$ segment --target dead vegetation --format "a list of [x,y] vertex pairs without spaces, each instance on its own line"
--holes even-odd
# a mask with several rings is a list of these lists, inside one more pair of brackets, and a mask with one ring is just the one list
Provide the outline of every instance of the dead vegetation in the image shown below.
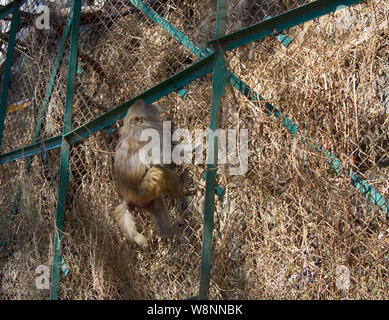
[[[222,201],[216,197],[210,299],[388,299],[389,233],[387,218],[384,213],[372,205],[353,188],[347,175],[336,175],[323,156],[300,143],[302,132],[338,157],[344,169],[357,174],[389,200],[388,140],[389,76],[389,8],[384,0],[370,0],[286,31],[292,42],[286,49],[274,36],[229,52],[226,56],[229,69],[254,90],[290,118],[299,127],[299,134],[291,135],[278,119],[268,116],[264,111],[264,102],[252,103],[232,88],[228,87],[223,103],[221,128],[247,128],[249,132],[249,169],[243,177],[228,175],[229,165],[220,165],[217,181],[225,190]],[[114,223],[111,213],[119,201],[114,187],[112,162],[120,120],[111,129],[103,130],[73,146],[71,151],[63,244],[63,258],[69,273],[61,276],[60,299],[183,299],[198,294],[201,247],[202,217],[205,181],[202,176],[205,165],[184,165],[191,171],[185,198],[169,204],[174,216],[185,220],[188,225],[182,236],[163,241],[154,235],[149,217],[140,213],[136,224],[149,240],[149,247],[143,251],[127,242]],[[188,66],[199,59],[139,12],[135,11],[128,15],[99,23],[99,17],[81,36],[80,72],[76,89],[73,113],[74,128],[111,109]],[[35,268],[41,264],[50,266],[58,181],[59,149],[33,159],[32,168],[26,173],[23,160],[1,166],[1,201],[0,298],[5,299],[48,298],[48,291],[35,289]],[[158,101],[165,119],[171,120],[173,128],[203,129],[208,126],[212,84],[208,75],[185,86],[188,96],[185,100],[177,93],[172,93]],[[179,1],[154,1],[153,9],[199,44],[203,46],[215,21],[206,14],[203,1]],[[65,100],[66,73],[62,66],[42,129],[41,139],[60,134]],[[282,0],[279,5],[261,7],[257,1],[238,12],[232,4],[230,17],[252,16],[256,12],[263,12],[258,17],[278,14],[296,5]],[[11,146],[18,129],[18,113],[8,115],[14,119],[3,144]],[[128,9],[122,1],[108,1],[103,10],[106,15]],[[15,203],[19,182],[22,190],[19,208],[12,220],[6,218]],[[257,21],[252,19],[229,21],[228,28],[244,27]],[[338,289],[344,270],[348,270],[349,290]],[[49,72],[45,72],[36,86],[46,88]],[[44,89],[34,92],[42,102]],[[35,47],[31,54],[45,54]]]

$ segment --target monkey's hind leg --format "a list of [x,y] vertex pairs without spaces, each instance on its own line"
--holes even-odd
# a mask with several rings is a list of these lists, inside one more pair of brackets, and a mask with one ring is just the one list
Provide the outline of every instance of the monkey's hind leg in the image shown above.
[[185,227],[184,222],[178,222],[171,224],[170,216],[167,207],[164,197],[159,198],[155,200],[154,206],[151,212],[153,218],[157,233],[161,238],[168,238],[173,236],[177,233],[182,232]]
[[113,212],[114,217],[120,228],[130,241],[137,243],[140,247],[145,248],[147,245],[147,239],[141,234],[137,230],[135,224],[135,220],[132,214],[129,212],[127,204],[124,200]]
[[158,198],[164,193],[168,193],[172,198],[176,198],[182,194],[184,189],[185,179],[187,175],[186,171],[179,177],[175,172],[166,168],[162,166],[154,166],[148,170],[142,181],[139,189],[137,193],[139,197],[141,197],[145,204],[156,198]]

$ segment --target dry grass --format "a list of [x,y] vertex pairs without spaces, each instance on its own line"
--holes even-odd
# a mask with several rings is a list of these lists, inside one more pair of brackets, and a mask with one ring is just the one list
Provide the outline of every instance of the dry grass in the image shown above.
[[[224,201],[216,200],[211,287],[211,299],[388,299],[389,232],[386,214],[367,202],[351,185],[347,175],[336,176],[323,157],[300,143],[301,136],[289,134],[279,121],[264,114],[261,104],[252,103],[228,87],[223,104],[221,127],[226,128],[247,128],[249,132],[249,168],[245,176],[229,176],[227,164],[219,166],[218,183],[225,188]],[[303,132],[339,158],[344,168],[357,173],[389,200],[389,167],[385,164],[388,158],[389,48],[389,10],[385,1],[371,0],[287,31],[293,42],[286,50],[275,37],[256,42],[227,54],[228,67],[246,83],[292,119]],[[156,237],[149,217],[141,213],[137,217],[137,225],[149,240],[149,247],[143,251],[126,241],[114,223],[111,214],[118,201],[111,170],[119,123],[113,124],[114,134],[103,130],[72,147],[70,161],[71,180],[67,192],[63,254],[69,273],[61,276],[60,299],[183,299],[198,293],[204,192],[203,166],[189,165],[190,177],[185,198],[169,204],[174,218],[185,219],[187,227],[181,236],[163,241]],[[137,13],[113,21],[113,27],[97,29],[82,37],[81,48],[100,65],[101,70],[82,59],[73,117],[75,127],[130,98],[198,60],[157,26]],[[0,294],[3,299],[47,298],[48,292],[34,289],[35,269],[39,264],[51,265],[59,154],[57,149],[48,153],[45,159],[35,157],[30,174],[24,174],[22,161],[1,166],[1,213],[10,212],[19,181],[22,181],[22,199],[20,209],[13,222],[2,220],[6,244],[0,248]],[[202,129],[207,127],[212,89],[209,75],[186,86],[189,95],[185,101],[175,92],[158,101],[165,119],[171,120],[174,128]],[[206,15],[202,1],[177,1],[168,2],[159,12],[173,24],[195,38],[196,43],[203,44],[208,37],[207,28],[195,28]],[[60,128],[64,97],[63,88],[66,74],[62,73],[58,80],[49,118],[45,118],[45,131],[41,136],[48,136]],[[339,290],[337,267],[344,265],[350,272],[350,290]],[[287,9],[290,1],[278,6],[266,7],[267,13],[274,15]]]

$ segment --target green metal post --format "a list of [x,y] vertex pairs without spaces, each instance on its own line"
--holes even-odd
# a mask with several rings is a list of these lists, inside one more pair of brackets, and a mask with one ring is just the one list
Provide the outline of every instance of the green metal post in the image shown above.
[[11,71],[12,63],[14,52],[15,41],[19,19],[20,0],[18,0],[13,2],[11,25],[8,43],[4,72],[3,76],[1,97],[0,104],[0,151],[1,149],[3,132],[4,128],[4,122],[6,113],[8,96],[8,91]]
[[[202,259],[200,269],[200,278],[199,299],[208,299],[210,283],[211,261],[211,250],[214,212],[215,182],[217,168],[218,148],[218,141],[216,136],[209,135],[208,144],[208,162],[206,174],[206,182],[204,206],[203,228],[202,249]],[[213,69],[213,90],[210,115],[210,123],[209,127],[212,133],[219,128],[220,108],[225,92],[225,88],[228,82],[226,66],[223,49],[216,42],[215,49],[215,59]],[[222,37],[225,33],[225,16],[227,0],[218,0],[217,7],[217,12],[216,33],[217,37]]]
[[63,132],[61,154],[59,177],[59,183],[58,198],[56,216],[56,225],[54,235],[54,253],[52,267],[50,294],[50,300],[58,300],[59,283],[60,273],[62,261],[61,256],[61,246],[64,224],[64,217],[67,183],[68,177],[69,159],[70,145],[66,140],[64,136],[71,131],[72,119],[72,109],[75,83],[77,68],[77,60],[79,33],[81,5],[81,0],[73,0],[72,6],[73,10],[73,16],[71,33],[70,54],[68,68],[67,89],[64,115]]

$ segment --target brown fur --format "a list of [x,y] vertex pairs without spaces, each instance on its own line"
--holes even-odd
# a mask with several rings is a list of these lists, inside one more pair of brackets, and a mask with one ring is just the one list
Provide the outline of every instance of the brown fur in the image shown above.
[[[145,247],[147,243],[146,238],[136,230],[134,218],[129,210],[131,206],[146,210],[151,213],[159,236],[163,238],[170,237],[183,229],[184,224],[180,222],[171,224],[164,196],[167,194],[173,198],[180,196],[183,192],[184,180],[184,175],[179,176],[174,172],[160,164],[146,164],[142,159],[141,153],[139,151],[147,142],[140,141],[140,135],[143,129],[154,128],[160,133],[160,139],[162,140],[162,122],[160,116],[159,108],[153,104],[147,105],[141,100],[137,100],[129,110],[126,116],[122,127],[119,132],[120,135],[115,154],[114,169],[118,192],[122,202],[113,212],[116,221],[129,240],[136,242],[140,247]],[[162,149],[162,141],[160,141],[161,151]]]

